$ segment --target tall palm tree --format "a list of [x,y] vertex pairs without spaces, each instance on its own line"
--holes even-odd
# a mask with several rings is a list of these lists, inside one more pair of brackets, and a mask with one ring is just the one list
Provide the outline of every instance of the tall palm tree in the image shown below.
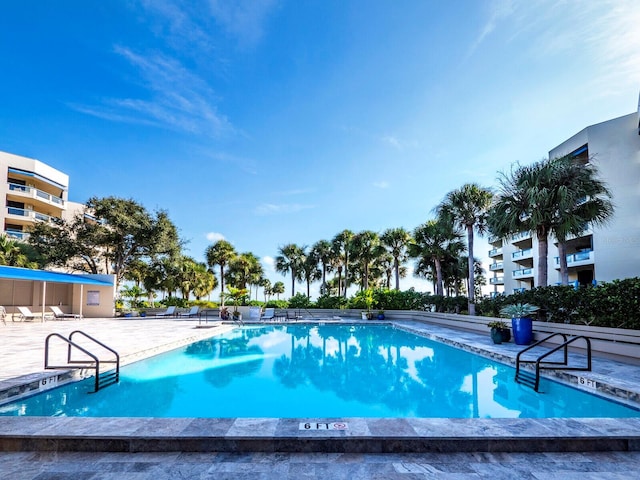
[[[593,167],[583,167],[588,169],[582,181],[574,183],[566,172],[571,171],[569,163],[574,161],[567,156],[548,160],[543,160],[527,166],[519,166],[507,174],[502,174],[500,178],[500,189],[496,200],[489,213],[488,224],[489,229],[494,235],[505,238],[512,234],[525,231],[533,233],[538,241],[538,286],[548,286],[548,241],[550,233],[558,235],[561,244],[565,242],[567,234],[584,231],[584,224],[589,221],[601,223],[614,211],[609,199],[610,195],[604,184],[597,180]],[[580,200],[584,200],[587,183],[595,187],[593,200],[585,210],[578,209]],[[579,214],[588,210],[590,219]],[[576,225],[583,224],[582,230]]]
[[349,262],[350,244],[354,236],[353,232],[347,229],[345,229],[334,237],[332,241],[335,251],[340,253],[338,254],[342,256],[342,263],[345,282],[343,295],[346,299],[348,287],[348,276]]
[[272,284],[270,280],[266,278],[263,278],[260,282],[260,286],[263,287],[264,300],[265,304],[267,303],[269,298],[272,293]]
[[361,279],[360,284],[362,290],[367,290],[369,286],[370,269],[374,261],[382,252],[380,244],[380,238],[376,232],[366,230],[359,233],[353,237],[352,248],[352,252],[360,267]]
[[451,223],[439,218],[435,220],[430,220],[419,226],[414,231],[413,236],[414,240],[409,247],[409,255],[418,259],[417,272],[424,272],[426,264],[433,263],[436,274],[436,295],[444,295],[443,280],[443,263],[446,259],[451,257],[451,252],[464,248],[461,240],[461,236],[456,232]]
[[217,279],[214,274],[210,271],[204,263],[197,263],[195,271],[195,281],[193,287],[193,295],[199,300],[208,295],[217,287],[218,283]]
[[303,260],[300,271],[300,275],[306,283],[307,289],[307,297],[310,298],[310,284],[314,281],[318,280],[322,278],[322,273],[318,267],[318,263],[316,259],[310,255],[306,255]]
[[380,238],[382,243],[390,252],[393,258],[393,266],[395,273],[395,289],[399,291],[400,269],[400,265],[406,261],[408,257],[407,253],[407,249],[411,239],[411,235],[403,228],[390,228],[383,232]]
[[225,278],[236,288],[244,290],[250,285],[256,285],[259,281],[263,274],[263,270],[258,257],[256,257],[252,252],[245,252],[235,257],[229,265],[228,271]]
[[208,266],[213,269],[215,265],[220,267],[220,287],[222,303],[222,306],[224,306],[225,297],[221,294],[225,292],[225,275],[224,268],[237,256],[235,249],[231,244],[231,243],[225,240],[220,240],[206,248],[205,254]]
[[284,275],[290,272],[292,281],[291,288],[291,296],[295,296],[295,283],[299,278],[302,265],[305,254],[304,248],[292,243],[279,247],[279,254],[275,260],[275,270]]
[[592,163],[582,164],[568,157],[556,158],[557,175],[556,184],[560,186],[558,198],[558,220],[553,229],[553,233],[558,242],[561,282],[564,286],[568,284],[568,270],[566,250],[566,241],[569,236],[581,236],[589,226],[603,226],[614,213],[614,208],[611,198],[611,194],[604,182],[597,178],[598,174],[596,166]]
[[468,263],[468,279],[469,283],[468,294],[468,310],[470,315],[475,315],[475,296],[474,273],[474,229],[483,234],[486,228],[486,218],[493,196],[491,191],[474,183],[464,184],[460,189],[450,191],[436,209],[439,216],[449,217],[459,229],[466,231],[467,237]]
[[272,290],[271,288],[272,293],[276,295],[277,296],[277,300],[279,300],[279,296],[280,294],[284,294],[285,290],[284,282],[278,281],[273,284]]
[[326,290],[326,273],[331,268],[332,248],[331,243],[326,240],[320,240],[313,245],[310,251],[310,257],[314,259],[316,263],[321,265],[322,277],[321,293]]

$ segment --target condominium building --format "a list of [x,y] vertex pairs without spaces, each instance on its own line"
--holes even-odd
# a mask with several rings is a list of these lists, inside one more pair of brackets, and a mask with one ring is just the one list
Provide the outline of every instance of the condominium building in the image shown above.
[[[572,238],[567,242],[567,256],[570,282],[576,285],[586,285],[598,282],[640,276],[640,216],[638,212],[640,205],[640,104],[637,112],[587,127],[551,150],[548,158],[554,158],[569,155],[580,162],[591,162],[597,167],[600,179],[605,182],[612,193],[615,210],[613,217],[605,227],[591,228],[578,237]],[[535,235],[520,233],[507,240],[489,238],[490,273],[489,282],[493,287],[493,292],[509,294],[522,289],[529,289],[537,285],[538,245]],[[560,268],[556,240],[549,238],[548,272],[549,286],[560,282]]]
[[2,232],[7,235],[19,239],[26,239],[28,227],[38,221],[49,221],[53,218],[66,218],[65,214],[69,207],[68,196],[69,176],[37,160],[7,153],[0,151],[0,194],[5,200],[5,205],[0,214]]

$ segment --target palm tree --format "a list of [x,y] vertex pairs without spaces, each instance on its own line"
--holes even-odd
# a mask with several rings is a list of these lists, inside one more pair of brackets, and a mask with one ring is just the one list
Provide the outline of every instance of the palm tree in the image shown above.
[[193,287],[193,295],[199,300],[208,295],[217,287],[218,283],[217,279],[214,274],[210,271],[204,263],[197,263],[195,271],[195,281]]
[[314,259],[317,264],[321,264],[322,272],[322,279],[321,294],[326,288],[326,273],[331,268],[332,248],[331,243],[326,240],[320,240],[313,245],[310,252],[310,257]]
[[322,278],[322,272],[318,267],[318,263],[316,259],[311,254],[304,257],[300,271],[300,278],[306,282],[307,290],[307,297],[310,298],[310,284],[313,282]]
[[217,265],[220,269],[220,286],[222,305],[224,308],[224,302],[225,298],[223,294],[225,291],[225,274],[224,269],[237,255],[235,249],[230,242],[224,240],[220,240],[206,248],[205,254],[208,266],[212,269]]
[[26,255],[21,247],[23,244],[3,234],[0,237],[0,265],[23,267],[30,268],[37,268],[36,262],[30,261],[27,255]]
[[400,269],[400,265],[407,260],[407,249],[412,237],[409,232],[402,228],[390,228],[383,232],[380,238],[382,243],[390,252],[393,258],[393,268],[395,272],[395,289],[399,291]]
[[[574,182],[570,177],[579,171],[569,164],[574,161],[567,156],[548,160],[543,160],[527,166],[519,166],[508,174],[502,174],[500,178],[500,190],[488,216],[488,228],[494,235],[505,238],[512,234],[524,231],[534,233],[538,241],[538,286],[548,286],[548,239],[550,234],[557,234],[560,245],[564,243],[568,234],[584,231],[587,222],[603,223],[613,211],[609,193],[603,183],[596,179],[593,167],[584,166],[587,170],[579,181]],[[588,201],[584,201],[587,192],[594,192],[594,197]],[[583,209],[579,208],[581,201],[590,204]],[[594,190],[585,186],[590,185]]]
[[272,293],[272,284],[270,280],[266,278],[262,278],[260,282],[260,286],[263,287],[264,300],[265,304],[268,302],[268,299]]
[[487,213],[491,205],[493,195],[491,191],[474,183],[463,185],[460,189],[449,192],[441,204],[436,209],[439,216],[450,217],[458,229],[465,230],[467,235],[468,269],[469,288],[468,293],[468,307],[469,315],[475,315],[474,258],[474,229],[481,233],[485,232]]
[[277,298],[277,300],[279,300],[279,296],[280,294],[284,294],[285,290],[284,282],[278,281],[273,284],[272,290],[271,290],[273,294],[276,294]]
[[597,169],[593,163],[582,164],[568,157],[561,157],[556,160],[557,174],[556,184],[560,186],[558,213],[558,220],[552,231],[558,242],[561,282],[564,286],[568,284],[568,270],[566,250],[566,241],[569,236],[581,236],[589,226],[603,226],[614,213],[614,208],[611,198],[611,194],[604,182],[597,178],[598,173]]
[[345,229],[334,237],[332,241],[334,250],[343,258],[342,264],[344,273],[345,282],[343,295],[346,299],[348,287],[348,276],[349,260],[350,244],[354,236],[353,232],[347,229]]
[[369,287],[369,283],[370,269],[374,260],[381,254],[380,238],[376,232],[370,231],[363,231],[354,236],[352,244],[352,251],[360,266],[361,280],[360,282],[361,290],[367,290]]
[[276,271],[285,275],[290,272],[292,284],[291,296],[295,296],[295,283],[299,278],[304,256],[304,248],[294,244],[288,244],[278,248],[280,253],[276,258],[275,267]]
[[429,263],[433,263],[436,274],[436,295],[444,295],[443,280],[443,271],[442,264],[446,259],[451,257],[451,252],[458,251],[463,248],[460,235],[456,232],[451,223],[439,218],[436,220],[430,220],[415,229],[413,235],[414,240],[409,247],[409,255],[418,259],[418,264],[415,272],[425,272],[425,268]]
[[235,257],[231,262],[226,276],[226,280],[238,289],[247,289],[248,285],[256,285],[260,280],[263,274],[263,270],[258,257],[256,257],[252,252],[245,252]]

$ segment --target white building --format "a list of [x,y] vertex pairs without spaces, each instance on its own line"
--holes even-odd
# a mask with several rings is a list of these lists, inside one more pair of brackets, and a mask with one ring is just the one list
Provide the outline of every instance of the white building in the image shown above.
[[[549,159],[569,155],[580,161],[591,162],[598,168],[599,176],[607,185],[612,193],[615,210],[613,217],[605,227],[591,229],[578,238],[571,239],[567,244],[567,253],[570,281],[582,285],[598,282],[640,276],[640,153],[640,104],[637,112],[587,127],[550,151]],[[509,294],[521,289],[528,289],[536,286],[537,256],[537,240],[529,234],[519,234],[507,241],[489,237],[491,248],[489,256],[492,260],[488,269],[494,274],[488,278],[493,291]],[[559,262],[556,244],[550,238],[548,264],[548,277],[550,286],[560,281]]]

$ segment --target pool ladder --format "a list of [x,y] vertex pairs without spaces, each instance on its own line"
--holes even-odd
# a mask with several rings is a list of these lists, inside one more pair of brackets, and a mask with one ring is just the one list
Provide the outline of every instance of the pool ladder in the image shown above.
[[[569,370],[578,371],[591,371],[592,363],[591,346],[591,342],[589,338],[585,336],[578,336],[567,339],[567,335],[560,333],[554,333],[520,351],[517,355],[516,360],[516,366],[515,381],[532,388],[537,392],[539,391],[540,377],[540,370],[545,369]],[[587,367],[572,367],[568,366],[568,346],[579,340],[584,340],[586,345],[587,357]],[[561,336],[563,339],[563,343],[540,355],[534,360],[522,360],[521,357],[524,353],[536,347],[556,336]],[[563,361],[542,361],[546,358],[559,350],[563,350]],[[530,364],[535,365],[535,374],[529,370],[525,370],[520,367],[525,364]]]
[[[107,386],[119,382],[120,359],[118,353],[114,350],[83,331],[77,330],[69,334],[68,338],[58,333],[52,333],[47,336],[45,341],[44,364],[44,369],[71,369],[82,368],[95,370],[95,380],[94,391],[89,393],[94,393]],[[67,365],[50,365],[49,360],[49,346],[51,338],[57,338],[62,340],[67,346]],[[73,338],[76,334],[84,337],[97,345],[110,352],[114,355],[114,359],[100,359],[96,354],[91,352],[84,347],[73,341]],[[76,349],[92,359],[76,360],[72,359],[72,352]],[[101,364],[115,364],[115,368],[105,371],[101,371]]]

